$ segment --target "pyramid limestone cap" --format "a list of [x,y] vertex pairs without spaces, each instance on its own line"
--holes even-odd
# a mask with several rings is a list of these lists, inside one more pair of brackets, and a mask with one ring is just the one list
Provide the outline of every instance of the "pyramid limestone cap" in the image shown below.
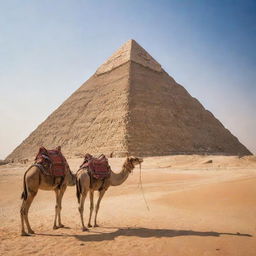
[[134,62],[142,65],[155,71],[160,72],[162,71],[161,65],[149,54],[134,40],[132,40],[132,39],[128,41],[118,50],[103,64],[97,69],[96,74],[99,75],[110,71],[129,61],[133,61]]

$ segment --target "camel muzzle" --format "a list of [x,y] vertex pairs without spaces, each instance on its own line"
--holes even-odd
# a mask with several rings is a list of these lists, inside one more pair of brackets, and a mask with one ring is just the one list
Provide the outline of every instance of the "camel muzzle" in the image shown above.
[[142,158],[138,158],[140,165],[143,161],[143,159]]

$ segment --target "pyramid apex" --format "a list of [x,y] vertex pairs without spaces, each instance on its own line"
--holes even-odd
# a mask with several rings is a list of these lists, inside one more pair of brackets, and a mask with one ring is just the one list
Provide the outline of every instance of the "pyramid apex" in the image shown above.
[[138,44],[136,40],[134,39],[129,39],[128,41],[132,42],[130,43],[134,43]]
[[132,39],[127,40],[124,44],[135,42],[137,43],[134,39],[130,38]]
[[129,61],[132,61],[142,65],[155,71],[160,72],[162,71],[161,65],[142,47],[133,39],[130,39],[125,43],[104,63],[97,69],[96,73],[97,75],[102,74],[108,72]]

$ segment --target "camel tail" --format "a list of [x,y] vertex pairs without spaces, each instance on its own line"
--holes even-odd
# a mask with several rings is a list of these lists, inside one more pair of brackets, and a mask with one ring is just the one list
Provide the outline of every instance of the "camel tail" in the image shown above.
[[81,188],[80,179],[76,177],[76,194],[78,202],[79,204],[80,202]]
[[27,198],[27,190],[25,178],[26,178],[26,174],[25,172],[23,179],[23,191],[21,195],[21,199],[22,199],[26,200]]

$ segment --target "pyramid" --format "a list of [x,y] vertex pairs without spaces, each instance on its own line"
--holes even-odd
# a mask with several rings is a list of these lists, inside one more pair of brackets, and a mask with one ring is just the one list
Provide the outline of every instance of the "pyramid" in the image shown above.
[[213,154],[248,155],[252,153],[216,119],[212,113],[207,110],[180,85],[164,71],[160,64],[155,60],[134,40],[129,40],[103,64],[97,69],[95,73],[41,124],[9,155],[6,159],[20,159],[33,157],[41,145],[51,148],[61,145],[64,153],[70,157],[78,156],[88,152],[92,154],[98,154],[102,153],[119,157],[128,154],[143,156],[157,156],[175,154]]

